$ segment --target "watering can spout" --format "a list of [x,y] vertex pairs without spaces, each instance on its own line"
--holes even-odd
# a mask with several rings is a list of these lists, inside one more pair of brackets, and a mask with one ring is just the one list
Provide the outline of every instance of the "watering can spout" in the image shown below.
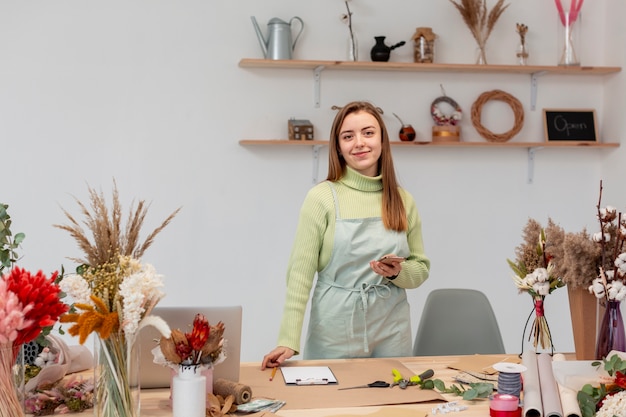
[[264,57],[267,57],[268,49],[267,41],[266,40],[259,26],[255,17],[251,15],[251,19],[254,27],[261,47],[263,52]]

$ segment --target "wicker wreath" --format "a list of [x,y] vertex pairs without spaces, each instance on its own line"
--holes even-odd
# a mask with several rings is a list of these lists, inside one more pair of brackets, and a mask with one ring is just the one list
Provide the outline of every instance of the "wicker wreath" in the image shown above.
[[[491,142],[506,142],[518,133],[522,129],[524,120],[524,113],[522,105],[519,100],[504,91],[498,90],[494,90],[488,92],[482,93],[472,105],[471,114],[472,123],[480,135],[487,140]],[[498,100],[507,103],[512,109],[514,113],[515,119],[514,125],[512,129],[506,132],[500,134],[496,134],[485,128],[481,123],[482,108],[485,103],[491,100]]]

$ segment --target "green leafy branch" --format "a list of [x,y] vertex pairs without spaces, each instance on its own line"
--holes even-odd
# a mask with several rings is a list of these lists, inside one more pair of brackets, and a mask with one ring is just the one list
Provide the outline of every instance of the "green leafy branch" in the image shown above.
[[429,379],[424,381],[420,381],[418,384],[423,389],[435,389],[441,392],[460,396],[465,400],[471,400],[488,398],[494,392],[494,385],[491,383],[471,383],[467,384],[470,388],[466,388],[462,385],[451,384],[448,388],[443,381],[439,379]]
[[18,233],[13,236],[11,230],[11,219],[7,211],[8,205],[0,203],[0,273],[6,268],[9,268],[17,261],[18,257],[16,250],[24,239],[26,234],[22,233]]
[[[608,388],[606,384],[600,384],[600,386],[596,387],[590,384],[585,384],[577,394],[577,399],[581,412],[582,417],[592,417],[596,415],[597,406],[600,401],[608,394],[620,391],[623,389],[612,385]],[[621,359],[618,355],[613,355],[608,359],[604,359],[602,362],[598,361],[594,361],[591,365],[598,368],[604,363],[604,369],[610,376],[614,376],[618,372],[626,375],[626,361]]]

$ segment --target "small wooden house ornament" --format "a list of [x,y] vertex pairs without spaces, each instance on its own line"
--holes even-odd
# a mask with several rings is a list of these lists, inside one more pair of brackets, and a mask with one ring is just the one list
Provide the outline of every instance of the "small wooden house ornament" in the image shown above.
[[314,140],[314,130],[313,126],[309,120],[300,120],[291,118],[288,122],[288,131],[290,140]]

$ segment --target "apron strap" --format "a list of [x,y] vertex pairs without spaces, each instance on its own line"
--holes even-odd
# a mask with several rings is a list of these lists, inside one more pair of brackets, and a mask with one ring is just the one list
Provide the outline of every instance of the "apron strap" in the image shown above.
[[323,283],[331,287],[359,293],[359,298],[355,301],[353,310],[351,315],[350,332],[350,336],[354,338],[354,324],[355,318],[359,305],[359,301],[363,311],[363,322],[364,328],[363,347],[365,352],[369,352],[369,344],[367,334],[367,318],[366,320],[368,309],[368,293],[372,291],[379,297],[384,299],[389,298],[391,294],[391,290],[388,283],[380,283],[374,284],[364,283],[358,288],[343,287],[332,282],[318,281],[319,283]]

